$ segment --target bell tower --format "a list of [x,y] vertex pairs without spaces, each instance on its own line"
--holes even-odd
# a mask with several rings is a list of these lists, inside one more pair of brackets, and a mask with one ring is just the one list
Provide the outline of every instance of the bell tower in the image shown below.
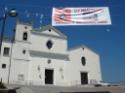
[[30,23],[24,23],[20,21],[17,21],[16,26],[15,39],[15,41],[19,41],[22,42],[20,41],[25,42],[30,42],[30,33],[32,29],[32,24]]
[[11,64],[10,73],[10,77],[9,79],[10,83],[18,82],[19,83],[24,84],[25,82],[28,78],[29,67],[30,57],[30,52],[29,52],[31,44],[30,38],[32,27],[33,26],[29,23],[24,23],[20,21],[17,21],[16,25],[15,38],[15,39],[12,46]]

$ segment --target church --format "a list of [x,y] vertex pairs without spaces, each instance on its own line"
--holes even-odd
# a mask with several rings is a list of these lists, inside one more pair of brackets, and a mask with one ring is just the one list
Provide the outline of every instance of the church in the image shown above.
[[36,85],[40,86],[41,85],[45,85],[66,86],[82,85],[91,84],[95,84],[99,83],[102,79],[101,75],[100,58],[99,54],[95,52],[91,49],[84,45],[79,46],[72,48],[68,48],[67,42],[68,44],[67,36],[60,31],[54,27],[50,25],[44,26],[38,29],[39,28],[33,28],[32,24],[19,21],[17,21],[16,26],[14,37],[14,39],[7,38],[3,38],[0,59],[0,79],[3,83],[7,84],[11,84],[32,85]]

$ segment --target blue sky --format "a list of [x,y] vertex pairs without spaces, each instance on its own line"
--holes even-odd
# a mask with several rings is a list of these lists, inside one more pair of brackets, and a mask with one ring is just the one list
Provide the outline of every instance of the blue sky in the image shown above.
[[[14,8],[18,11],[19,15],[19,17],[23,20],[30,20],[32,19],[34,21],[35,27],[51,24],[51,18],[52,8],[55,7],[78,7],[107,6],[109,7],[112,21],[112,25],[106,26],[65,26],[55,27],[60,30],[68,36],[69,43],[68,46],[71,47],[75,47],[75,46],[83,44],[91,48],[95,51],[100,54],[101,59],[102,75],[104,80],[110,82],[116,82],[125,81],[125,75],[124,71],[125,67],[125,17],[125,12],[123,12],[125,8],[125,1],[123,0],[97,0],[44,0],[0,0],[0,17],[2,16],[4,12],[4,8],[6,7],[9,9]],[[6,26],[6,30],[5,35],[7,36],[11,36],[12,34],[12,29],[14,28],[14,24],[10,24],[15,22],[15,18],[8,18],[7,21]],[[32,15],[36,14],[37,13],[39,14],[38,18],[33,16],[27,17],[27,14],[32,14]],[[43,15],[42,22],[42,24],[40,24],[40,16]],[[0,22],[0,27],[1,29],[2,22]]]

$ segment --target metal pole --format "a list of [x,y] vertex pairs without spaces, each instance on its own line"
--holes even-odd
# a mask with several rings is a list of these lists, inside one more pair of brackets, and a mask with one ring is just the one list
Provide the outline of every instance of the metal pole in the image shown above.
[[5,14],[3,18],[2,28],[0,40],[0,54],[1,56],[2,44],[3,38],[4,36],[5,26],[7,15],[6,11]]
[[15,38],[15,28],[14,30],[14,37],[12,41],[11,42],[11,47],[10,60],[9,68],[8,77],[8,85],[10,82],[10,76],[11,66],[12,58],[12,54],[13,50],[12,52],[13,46],[13,45]]

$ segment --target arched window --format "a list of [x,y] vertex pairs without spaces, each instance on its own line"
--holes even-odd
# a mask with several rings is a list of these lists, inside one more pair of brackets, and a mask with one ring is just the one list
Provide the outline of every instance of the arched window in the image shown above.
[[23,40],[27,40],[28,39],[28,35],[27,32],[24,32],[23,35]]
[[87,65],[86,64],[86,60],[84,56],[82,58],[81,56],[81,61],[83,66]]

